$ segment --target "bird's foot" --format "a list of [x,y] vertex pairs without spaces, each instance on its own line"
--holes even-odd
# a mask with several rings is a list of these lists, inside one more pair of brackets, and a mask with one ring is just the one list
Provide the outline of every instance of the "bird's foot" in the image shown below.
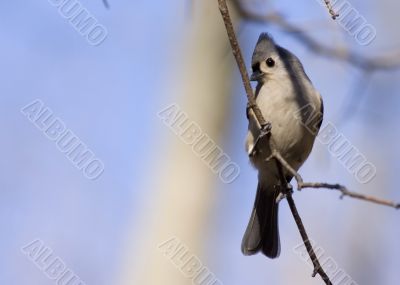
[[293,188],[291,184],[287,183],[286,187],[283,191],[279,193],[276,199],[276,203],[278,203],[283,200],[286,199],[289,194],[293,194]]
[[279,193],[276,199],[276,204],[280,203],[282,200],[286,199],[286,196],[288,195],[281,193]]
[[271,133],[272,126],[270,122],[267,122],[265,125],[261,126],[260,133],[257,138],[249,153],[250,158],[251,157],[254,157],[257,152],[257,146],[260,141]]
[[252,105],[249,103],[251,102],[247,102],[246,111],[246,116],[248,120],[250,117],[250,109],[252,109]]
[[289,183],[287,183],[285,190],[284,188],[285,194],[285,195],[288,194],[293,194],[293,186]]

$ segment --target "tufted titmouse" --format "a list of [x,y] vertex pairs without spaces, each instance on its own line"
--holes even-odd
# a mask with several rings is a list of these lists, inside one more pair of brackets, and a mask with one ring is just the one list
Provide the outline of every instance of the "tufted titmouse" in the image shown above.
[[[259,38],[252,56],[252,71],[251,80],[258,83],[255,91],[256,101],[266,121],[271,123],[270,136],[261,136],[260,129],[253,120],[249,119],[249,129],[246,141],[246,148],[252,164],[258,171],[258,183],[257,192],[253,209],[242,243],[242,252],[246,255],[251,255],[260,251],[270,258],[278,257],[280,253],[280,244],[278,226],[278,203],[277,199],[280,192],[280,177],[276,163],[272,160],[265,161],[271,154],[269,141],[290,165],[293,169],[298,170],[310,154],[314,141],[322,122],[323,104],[321,97],[307,76],[299,59],[289,51],[277,45],[268,34],[262,33]],[[292,177],[288,172],[283,171],[288,183]],[[310,112],[316,115],[310,116]]]

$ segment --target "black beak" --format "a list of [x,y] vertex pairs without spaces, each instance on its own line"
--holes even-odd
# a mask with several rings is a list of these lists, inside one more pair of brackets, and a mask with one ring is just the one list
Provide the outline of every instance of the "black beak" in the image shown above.
[[258,81],[264,74],[264,73],[258,70],[256,71],[255,71],[251,74],[250,81]]

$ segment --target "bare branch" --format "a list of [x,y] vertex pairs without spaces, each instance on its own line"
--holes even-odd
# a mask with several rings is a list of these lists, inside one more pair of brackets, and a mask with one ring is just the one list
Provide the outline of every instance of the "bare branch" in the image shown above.
[[283,167],[294,177],[297,183],[297,187],[299,191],[305,188],[324,188],[332,190],[337,190],[341,192],[341,198],[346,196],[386,206],[392,207],[396,209],[400,209],[400,203],[396,203],[392,201],[387,200],[371,196],[349,191],[346,187],[339,184],[334,184],[314,182],[303,182],[303,179],[300,174],[291,167],[288,162],[284,159],[280,153],[274,150],[271,156],[266,160],[270,160],[271,158],[275,158],[280,164]]
[[219,8],[221,14],[226,28],[229,39],[232,49],[234,55],[241,74],[243,84],[248,98],[249,106],[253,111],[256,118],[260,126],[265,126],[267,123],[264,118],[261,112],[256,103],[254,94],[250,84],[249,78],[240,47],[237,40],[236,36],[230,16],[227,5],[225,0],[218,0]]
[[324,0],[326,6],[333,20],[336,20],[337,17],[339,17],[339,13],[338,15],[334,10],[330,1],[331,0]]
[[240,0],[232,0],[232,2],[243,19],[259,23],[270,24],[274,24],[282,28],[285,32],[290,34],[313,52],[326,57],[347,62],[352,65],[361,69],[372,71],[377,70],[388,70],[395,69],[400,67],[400,52],[393,53],[373,58],[366,57],[359,54],[346,48],[336,48],[320,43],[310,36],[297,25],[291,23],[278,13],[262,14],[256,13],[245,8],[243,4]]
[[396,209],[400,209],[400,203],[396,203],[392,201],[386,200],[379,198],[354,192],[349,191],[346,187],[339,184],[319,183],[312,183],[309,182],[305,183],[298,184],[299,190],[305,188],[324,188],[333,190],[337,190],[341,192],[341,198],[347,196],[358,199],[378,204],[395,208]]
[[[327,285],[331,285],[332,284],[329,278],[323,269],[320,263],[318,258],[315,253],[310,241],[307,233],[301,218],[297,210],[294,200],[292,196],[292,192],[291,185],[287,183],[283,170],[283,165],[288,166],[292,169],[288,163],[283,159],[279,152],[274,151],[273,155],[279,172],[282,188],[287,200],[291,211],[305,246],[312,262],[314,267],[312,277],[315,277],[318,273]],[[297,177],[301,179],[300,175],[296,174]]]

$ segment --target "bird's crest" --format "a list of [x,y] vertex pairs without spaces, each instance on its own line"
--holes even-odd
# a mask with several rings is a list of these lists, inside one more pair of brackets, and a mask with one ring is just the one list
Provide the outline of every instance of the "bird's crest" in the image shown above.
[[252,58],[252,64],[265,60],[267,55],[270,54],[276,50],[276,45],[272,37],[267,33],[262,33],[259,37],[259,38],[255,47]]

